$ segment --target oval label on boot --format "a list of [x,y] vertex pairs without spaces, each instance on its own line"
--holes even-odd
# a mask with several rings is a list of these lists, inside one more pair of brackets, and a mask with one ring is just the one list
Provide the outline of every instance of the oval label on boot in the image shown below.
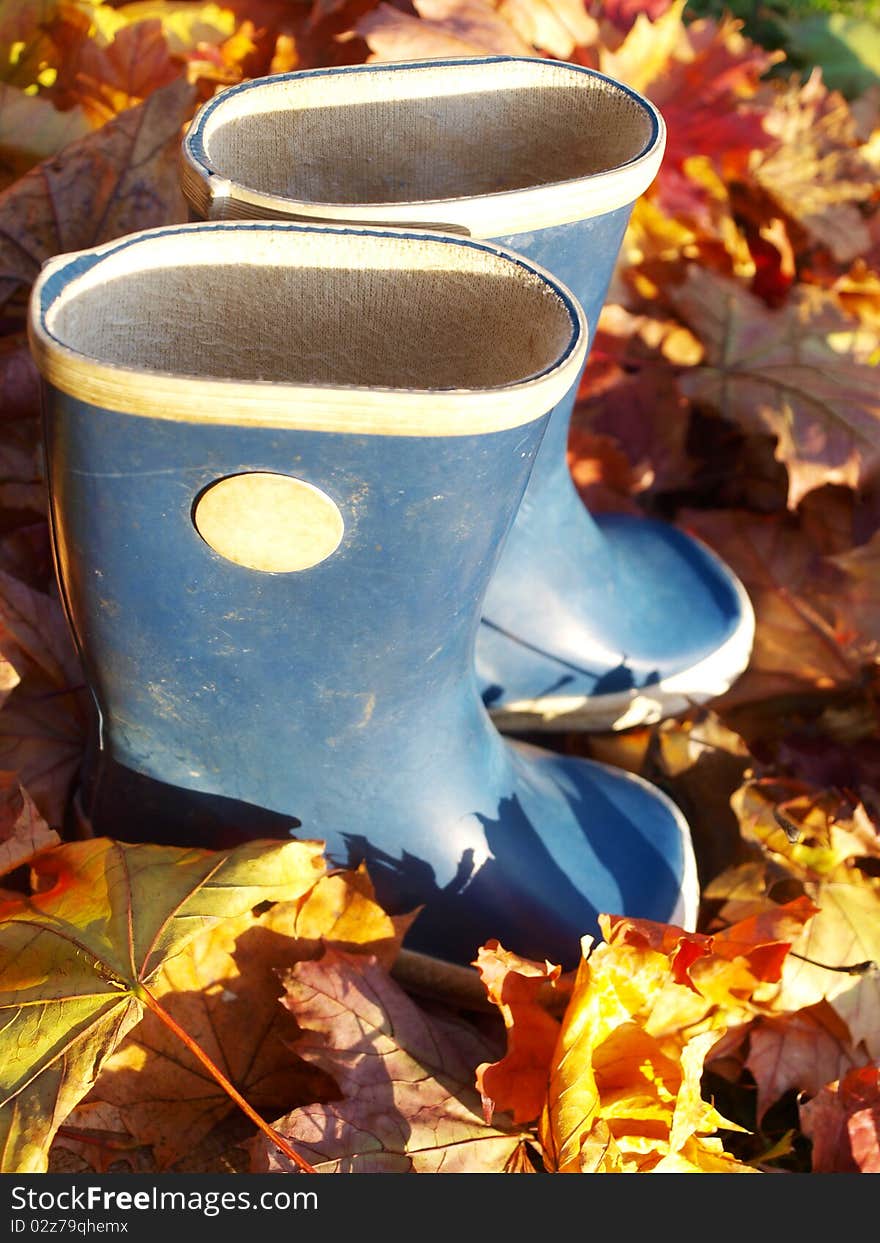
[[226,477],[210,485],[199,497],[194,508],[193,521],[200,535],[211,548],[226,559],[250,569],[273,573],[288,573],[308,569],[327,559],[339,546],[344,530],[343,518],[335,502],[321,490],[301,480],[285,475],[266,472],[253,472]]

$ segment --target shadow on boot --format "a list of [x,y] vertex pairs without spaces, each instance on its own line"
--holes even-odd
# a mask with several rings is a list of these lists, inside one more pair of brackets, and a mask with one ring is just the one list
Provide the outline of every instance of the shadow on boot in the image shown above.
[[31,346],[44,379],[46,454],[59,582],[96,707],[96,738],[82,786],[82,810],[96,834],[213,846],[265,835],[324,839],[332,863],[375,865],[382,901],[394,912],[425,902],[407,945],[448,961],[469,962],[484,939],[502,935],[511,949],[573,963],[600,910],[693,925],[698,893],[687,825],[666,796],[623,772],[513,744],[498,733],[482,703],[474,671],[474,646],[485,589],[522,495],[548,419],[581,368],[586,341],[582,310],[561,283],[493,244],[425,233],[239,222],[183,225],[148,231],[47,264],[32,294]]
[[[633,205],[655,177],[665,148],[665,127],[657,109],[636,92],[591,69],[543,58],[480,57],[446,61],[337,67],[278,75],[227,88],[201,108],[184,141],[181,180],[195,216],[217,218],[266,216],[455,229],[476,238],[491,238],[539,263],[565,283],[584,307],[590,333],[594,331]],[[575,385],[552,417],[508,542],[489,586],[476,652],[482,694],[499,727],[511,731],[623,728],[673,715],[723,693],[746,667],[751,652],[755,621],[747,593],[728,567],[708,548],[667,523],[627,516],[592,517],[576,493],[565,457]]]

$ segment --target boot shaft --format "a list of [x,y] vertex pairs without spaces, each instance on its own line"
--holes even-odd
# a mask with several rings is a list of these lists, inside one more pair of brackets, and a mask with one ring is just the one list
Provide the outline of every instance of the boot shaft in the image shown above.
[[637,92],[592,69],[546,59],[493,56],[445,61],[358,65],[280,74],[227,88],[202,107],[183,141],[181,168],[182,185],[197,219],[283,217],[374,225],[388,223],[440,228],[495,240],[547,268],[566,284],[584,306],[591,333],[602,306],[632,206],[657,173],[665,146],[665,125],[657,109]]
[[444,237],[247,222],[156,230],[48,265],[34,293],[32,345],[46,381],[46,448],[58,566],[67,608],[102,719],[103,743],[120,763],[164,781],[254,801],[269,756],[280,764],[279,792],[295,767],[308,787],[324,769],[338,773],[354,762],[382,781],[376,749],[406,765],[424,764],[424,730],[411,730],[427,696],[450,757],[487,729],[470,670],[481,599],[524,488],[549,414],[582,362],[584,333],[580,310],[562,286],[494,246]]

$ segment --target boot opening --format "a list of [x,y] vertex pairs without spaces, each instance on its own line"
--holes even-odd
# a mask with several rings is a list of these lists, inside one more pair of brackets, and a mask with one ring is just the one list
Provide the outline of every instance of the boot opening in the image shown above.
[[549,60],[479,61],[451,65],[373,66],[372,72],[278,76],[246,90],[231,90],[212,104],[202,134],[207,161],[219,175],[256,192],[317,204],[389,204],[457,199],[539,187],[609,172],[640,157],[656,137],[655,118],[638,96],[602,76]]
[[479,244],[439,239],[429,235],[327,230],[267,224],[193,225],[143,234],[110,250],[63,286],[46,308],[45,328],[60,345],[110,366],[182,376],[306,385],[422,390],[481,390],[517,384],[559,365],[578,338],[577,317],[561,292],[527,265]]

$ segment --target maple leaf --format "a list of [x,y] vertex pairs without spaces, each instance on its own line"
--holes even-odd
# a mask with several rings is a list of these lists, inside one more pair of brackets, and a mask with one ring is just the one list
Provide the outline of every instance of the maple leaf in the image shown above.
[[[274,1124],[276,1130],[292,1141],[319,1173],[345,1172],[452,1173],[530,1171],[525,1132],[489,1126],[481,1116],[480,1097],[473,1087],[475,1067],[497,1052],[476,1029],[455,1017],[423,1013],[373,959],[330,950],[319,960],[300,963],[284,975],[285,1003],[302,1030],[293,1052],[330,1075],[339,1085],[343,1100],[297,1109]],[[257,1172],[289,1172],[291,1165],[259,1137],[252,1143],[253,1167]]]
[[367,43],[372,53],[370,60],[389,61],[496,53],[523,56],[534,55],[534,50],[503,18],[487,0],[414,0],[416,11],[420,16],[416,18],[383,2],[356,23],[355,30]]
[[40,378],[29,349],[26,335],[23,331],[0,337],[0,418],[5,439],[10,439],[10,424],[21,422],[32,425],[37,421],[40,409]]
[[821,1173],[880,1173],[880,1066],[874,1065],[851,1070],[837,1082],[828,1085],[811,1100],[800,1105],[799,1113],[803,1132],[813,1141],[812,1170]]
[[641,12],[618,47],[599,46],[599,69],[648,96],[662,110],[668,133],[664,160],[648,196],[670,216],[706,222],[719,212],[728,241],[742,255],[746,248],[730,215],[724,184],[712,177],[705,164],[708,160],[726,182],[743,175],[753,152],[769,145],[773,140],[762,125],[766,106],[755,98],[763,73],[783,56],[751,44],[740,33],[742,23],[726,18],[719,23],[705,19],[684,23],[685,0],[677,0],[654,20]]
[[536,963],[507,951],[496,941],[490,941],[479,950],[476,964],[490,1000],[498,1007],[507,1030],[507,1051],[501,1060],[477,1067],[476,1082],[483,1100],[485,1118],[490,1123],[495,1109],[512,1114],[515,1123],[529,1122],[537,1118],[543,1108],[548,1084],[552,1057],[559,1033],[559,1020],[548,1010],[549,1000],[560,984],[561,967],[548,963]]
[[44,261],[57,254],[85,248],[138,229],[185,220],[187,213],[178,183],[179,147],[182,127],[189,117],[195,100],[195,90],[182,79],[153,93],[145,103],[123,113],[97,131],[69,145],[59,156],[38,165],[0,195],[0,305],[23,300]]
[[52,828],[60,828],[64,821],[70,784],[81,760],[88,720],[85,688],[79,659],[57,597],[45,595],[0,569],[0,653],[16,675],[14,685],[0,707],[0,766],[17,772],[44,817]]
[[760,1017],[748,1029],[748,1052],[745,1065],[754,1078],[757,1089],[756,1111],[759,1122],[772,1105],[791,1089],[813,1096],[832,1080],[836,1080],[851,1069],[864,1063],[866,1057],[853,1050],[848,1029],[828,1003],[822,1002],[803,1010],[773,1018]]
[[[596,483],[610,483],[614,494],[670,490],[687,485],[694,467],[685,448],[691,408],[678,387],[676,368],[681,364],[700,360],[702,348],[694,335],[676,321],[662,321],[646,315],[634,315],[614,304],[603,307],[589,361],[581,381],[569,437],[569,462],[577,485],[592,508],[598,490],[598,509],[610,508],[607,486],[597,490]],[[630,470],[613,455],[615,442],[624,451]],[[614,508],[635,511],[636,507],[623,504],[614,496]]]
[[40,161],[55,154],[68,144],[89,132],[88,120],[83,110],[77,107],[61,112],[46,98],[27,94],[23,91],[0,81],[0,190],[4,189]]
[[838,630],[830,591],[840,580],[830,577],[822,556],[792,516],[782,515],[759,515],[740,510],[699,511],[682,509],[677,516],[678,525],[708,544],[728,563],[746,587],[756,615],[756,632],[749,668],[716,706],[726,709],[812,688],[829,688],[852,685],[859,680],[860,664],[853,659]]
[[757,185],[816,243],[826,247],[838,263],[849,263],[870,248],[870,235],[858,205],[866,203],[877,193],[877,174],[862,152],[854,118],[844,96],[827,89],[818,70],[814,70],[803,85],[794,80],[785,91],[768,94],[769,105],[764,118],[765,129],[776,140],[770,150],[756,151],[750,158],[750,173]]
[[57,833],[51,830],[39,812],[33,800],[18,780],[16,774],[0,771],[0,875],[6,874],[26,862],[42,849],[59,844],[60,839]]
[[93,127],[99,128],[115,115],[142,102],[156,90],[180,77],[183,71],[182,62],[173,58],[160,19],[150,19],[122,27],[106,47],[93,38],[84,41],[73,56],[64,56],[53,90],[60,107],[79,106]]
[[[249,912],[207,931],[164,964],[151,983],[151,992],[261,1114],[339,1095],[334,1081],[290,1052],[299,1030],[290,1012],[278,1004],[277,973],[295,962],[318,956],[327,945],[373,955],[390,969],[411,918],[389,917],[377,903],[368,874],[362,870],[324,876],[298,901],[278,903],[259,916]],[[127,1130],[139,1143],[151,1145],[160,1169],[175,1163],[194,1150],[236,1105],[156,1016],[149,1011],[105,1064],[89,1099],[114,1104]]]
[[[701,1098],[699,1083],[706,1057],[727,1029],[761,1010],[754,998],[760,987],[776,982],[792,935],[816,913],[810,902],[798,901],[760,918],[744,920],[719,939],[648,921],[603,915],[599,918],[604,940],[582,959],[560,1031],[540,1133],[546,1159],[557,1172],[713,1170],[752,1172],[727,1153],[714,1133],[719,1129],[739,1129]],[[601,1143],[597,1165],[595,1140],[600,1123],[600,1139],[607,1131],[614,1145]]]
[[[732,799],[744,836],[756,842],[776,870],[797,882],[819,911],[793,942],[773,1004],[774,1010],[794,1012],[826,1000],[847,1027],[853,1047],[863,1044],[870,1058],[880,1057],[880,922],[880,880],[859,864],[880,858],[880,838],[863,809],[849,810],[839,795],[806,790],[803,783],[770,779],[748,782]],[[723,896],[725,878],[717,878],[711,888],[714,895]],[[733,918],[732,913],[721,911],[719,918]],[[768,893],[762,904],[773,906]]]
[[855,636],[870,636],[873,641],[874,654],[880,647],[880,532],[876,532],[867,544],[830,557],[830,562],[844,573],[846,580],[845,588],[836,598],[837,610],[842,623],[850,626]]
[[704,402],[748,431],[769,431],[777,437],[776,456],[789,470],[789,504],[793,509],[810,489],[832,482],[858,488],[880,467],[880,411],[876,371],[867,361],[854,332],[854,322],[839,308],[833,295],[801,286],[783,309],[769,310],[742,285],[691,265],[684,283],[669,291],[669,298],[686,322],[698,332],[707,352],[704,361],[681,377],[682,390],[693,400]]
[[58,0],[29,0],[26,4],[19,0],[0,0],[0,78],[4,82],[23,89],[36,86],[41,72],[46,66],[51,56],[52,46],[48,31],[61,6]]
[[502,0],[498,5],[498,12],[525,41],[532,47],[561,60],[571,60],[578,48],[595,45],[599,34],[598,22],[587,11],[583,0]]
[[145,1005],[155,1006],[147,989],[166,960],[183,949],[197,934],[222,921],[239,915],[265,900],[290,900],[307,891],[324,869],[320,842],[252,843],[227,853],[145,845],[133,846],[104,839],[67,844],[41,853],[33,860],[34,894],[0,903],[0,1081],[0,1150],[4,1171],[40,1172],[46,1169],[46,1153],[59,1124],[92,1087],[103,1060],[140,1017]]

